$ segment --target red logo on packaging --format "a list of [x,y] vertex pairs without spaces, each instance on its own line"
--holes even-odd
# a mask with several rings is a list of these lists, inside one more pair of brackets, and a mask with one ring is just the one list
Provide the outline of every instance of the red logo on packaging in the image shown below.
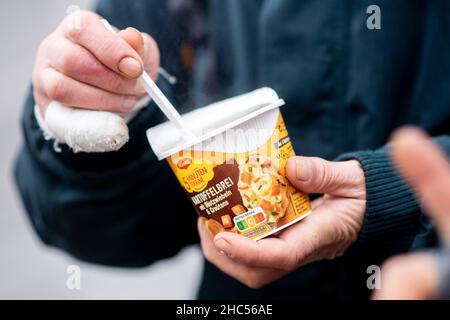
[[177,164],[177,166],[179,169],[183,169],[184,170],[188,169],[191,164],[192,164],[192,160],[189,158],[186,158],[179,160]]

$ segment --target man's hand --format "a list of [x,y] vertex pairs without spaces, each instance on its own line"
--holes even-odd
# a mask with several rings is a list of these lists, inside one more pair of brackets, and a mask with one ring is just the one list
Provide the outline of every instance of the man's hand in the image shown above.
[[[432,219],[438,230],[442,240],[446,243],[450,243],[450,167],[446,156],[432,140],[424,133],[418,129],[407,128],[399,131],[393,136],[391,145],[392,159],[400,172],[414,189],[424,208]],[[431,299],[437,296],[439,282],[436,262],[431,255],[424,253],[417,253],[408,255],[397,256],[387,261],[381,270],[381,289],[375,292],[374,299]]]
[[335,162],[330,162],[317,158],[294,157],[290,159],[286,168],[288,178],[295,187],[307,193],[320,193],[325,195],[313,202],[313,212],[311,216],[281,232],[278,236],[257,241],[232,233],[220,233],[213,239],[200,219],[198,225],[201,241],[201,245],[206,259],[226,273],[252,288],[259,288],[280,278],[299,267],[312,262],[325,259],[332,259],[342,255],[357,238],[363,221],[366,203],[365,180],[364,173],[357,161]]
[[33,74],[34,95],[43,117],[50,102],[57,101],[65,105],[79,108],[109,111],[119,113],[127,113],[146,92],[136,80],[141,74],[144,68],[156,79],[159,66],[159,50],[154,40],[148,35],[131,28],[127,29],[115,34],[106,29],[100,21],[101,17],[91,12],[83,11],[67,17],[56,30],[43,41],[39,48]]

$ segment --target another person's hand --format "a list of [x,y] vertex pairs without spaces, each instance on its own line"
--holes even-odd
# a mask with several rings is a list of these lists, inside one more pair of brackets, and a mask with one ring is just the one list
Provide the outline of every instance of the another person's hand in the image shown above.
[[[399,131],[393,136],[391,148],[393,160],[401,173],[413,188],[426,211],[432,219],[443,242],[447,244],[450,242],[450,167],[446,156],[432,140],[424,133],[418,129],[408,128]],[[381,289],[374,293],[374,299],[435,299],[439,288],[439,276],[435,256],[425,253],[414,253],[395,257],[387,261],[381,270]]]
[[81,11],[66,18],[55,31],[42,42],[39,48],[33,74],[34,98],[43,116],[50,102],[57,101],[65,105],[80,108],[110,111],[118,113],[126,113],[145,95],[145,91],[136,79],[140,76],[144,68],[156,79],[159,66],[159,50],[154,40],[148,35],[131,28],[125,29],[116,34],[109,31],[100,21],[101,17],[91,12]]
[[357,239],[363,221],[366,204],[365,175],[358,161],[330,162],[317,158],[294,157],[290,159],[286,168],[288,178],[295,187],[304,192],[325,194],[313,202],[313,214],[302,221],[284,230],[278,236],[255,241],[237,234],[224,232],[212,237],[200,218],[198,224],[202,248],[206,259],[223,271],[251,288],[259,288],[282,277],[301,266],[315,261],[335,258],[342,255]]

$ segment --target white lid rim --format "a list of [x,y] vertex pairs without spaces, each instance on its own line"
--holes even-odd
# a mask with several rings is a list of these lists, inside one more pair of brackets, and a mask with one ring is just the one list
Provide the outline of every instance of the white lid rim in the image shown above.
[[[171,149],[160,154],[156,154],[159,161],[163,160],[179,152],[187,149],[228,130],[244,123],[253,119],[254,118],[271,110],[282,107],[285,103],[284,99],[280,99],[249,114],[236,120],[229,123],[228,124],[210,132],[192,141],[187,142]],[[147,132],[147,138],[149,134],[150,128]]]

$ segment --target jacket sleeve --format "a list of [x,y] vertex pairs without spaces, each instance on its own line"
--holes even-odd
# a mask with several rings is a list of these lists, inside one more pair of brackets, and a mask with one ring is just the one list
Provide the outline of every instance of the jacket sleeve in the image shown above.
[[[350,153],[342,155],[338,160],[346,160],[355,159],[359,161],[365,174],[366,184],[366,195],[367,199],[365,217],[359,238],[352,252],[356,252],[366,249],[381,251],[384,256],[432,246],[437,244],[437,238],[434,227],[422,211],[419,203],[408,186],[396,172],[390,159],[389,145],[378,150]],[[448,155],[450,153],[450,136],[442,136],[434,139]]]
[[[129,125],[131,141],[119,152],[104,154],[75,154],[63,146],[61,153],[55,153],[52,141],[45,141],[33,113],[35,103],[31,89],[23,111],[22,123],[24,145],[18,157],[15,168],[15,179],[21,197],[32,224],[39,236],[46,244],[63,249],[75,257],[90,262],[109,265],[135,267],[147,265],[157,260],[172,256],[185,246],[198,242],[196,227],[196,215],[165,161],[157,161],[146,140],[145,130],[162,121],[161,114],[154,105],[147,106]],[[117,26],[134,25],[152,34],[160,35],[158,21],[165,18],[162,13],[156,15],[152,23],[144,20],[145,13],[124,1],[102,1],[99,5],[99,12]],[[168,38],[175,37],[169,30],[166,34]],[[147,6],[155,1],[147,1]],[[141,4],[145,1],[135,1]],[[176,67],[176,60],[172,67]]]

